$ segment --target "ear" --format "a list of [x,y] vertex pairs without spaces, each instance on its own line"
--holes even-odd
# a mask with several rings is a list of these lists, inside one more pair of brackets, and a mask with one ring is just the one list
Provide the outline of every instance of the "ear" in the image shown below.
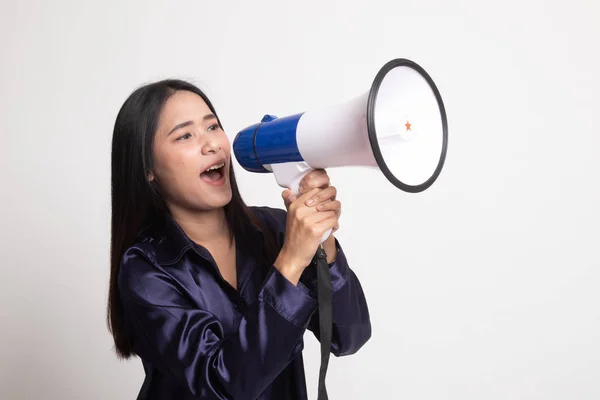
[[153,182],[155,178],[153,173],[152,172],[148,172],[147,177],[147,178],[149,182]]

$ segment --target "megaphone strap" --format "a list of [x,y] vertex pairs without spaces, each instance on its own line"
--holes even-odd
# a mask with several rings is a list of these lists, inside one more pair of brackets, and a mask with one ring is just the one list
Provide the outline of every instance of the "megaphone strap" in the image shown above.
[[329,361],[332,337],[332,288],[331,277],[327,257],[322,244],[316,254],[317,281],[318,297],[319,324],[320,328],[321,360],[318,388],[318,400],[327,400],[328,398],[325,381]]

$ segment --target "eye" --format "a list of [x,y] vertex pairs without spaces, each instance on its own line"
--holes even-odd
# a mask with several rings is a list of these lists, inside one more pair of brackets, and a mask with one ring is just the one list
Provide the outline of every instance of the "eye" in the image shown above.
[[177,140],[182,140],[187,139],[191,137],[191,134],[190,133],[186,133],[176,139]]
[[220,128],[219,124],[214,124],[210,125],[208,129],[209,131],[213,131],[218,129]]

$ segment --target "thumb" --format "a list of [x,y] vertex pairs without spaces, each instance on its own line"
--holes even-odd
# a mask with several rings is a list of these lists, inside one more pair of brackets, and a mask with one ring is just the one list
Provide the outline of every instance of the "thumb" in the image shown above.
[[290,189],[285,189],[282,193],[282,197],[286,205],[287,206],[293,202],[294,200],[295,202],[296,197],[292,192]]

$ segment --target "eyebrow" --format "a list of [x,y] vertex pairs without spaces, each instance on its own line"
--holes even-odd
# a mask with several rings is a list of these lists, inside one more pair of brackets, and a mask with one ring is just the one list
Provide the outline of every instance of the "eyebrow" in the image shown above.
[[[189,126],[193,124],[193,121],[189,120],[176,125],[167,135],[168,136],[175,131],[182,128]],[[211,113],[206,115],[201,119],[204,121],[210,120],[212,119],[216,119],[216,116]]]

